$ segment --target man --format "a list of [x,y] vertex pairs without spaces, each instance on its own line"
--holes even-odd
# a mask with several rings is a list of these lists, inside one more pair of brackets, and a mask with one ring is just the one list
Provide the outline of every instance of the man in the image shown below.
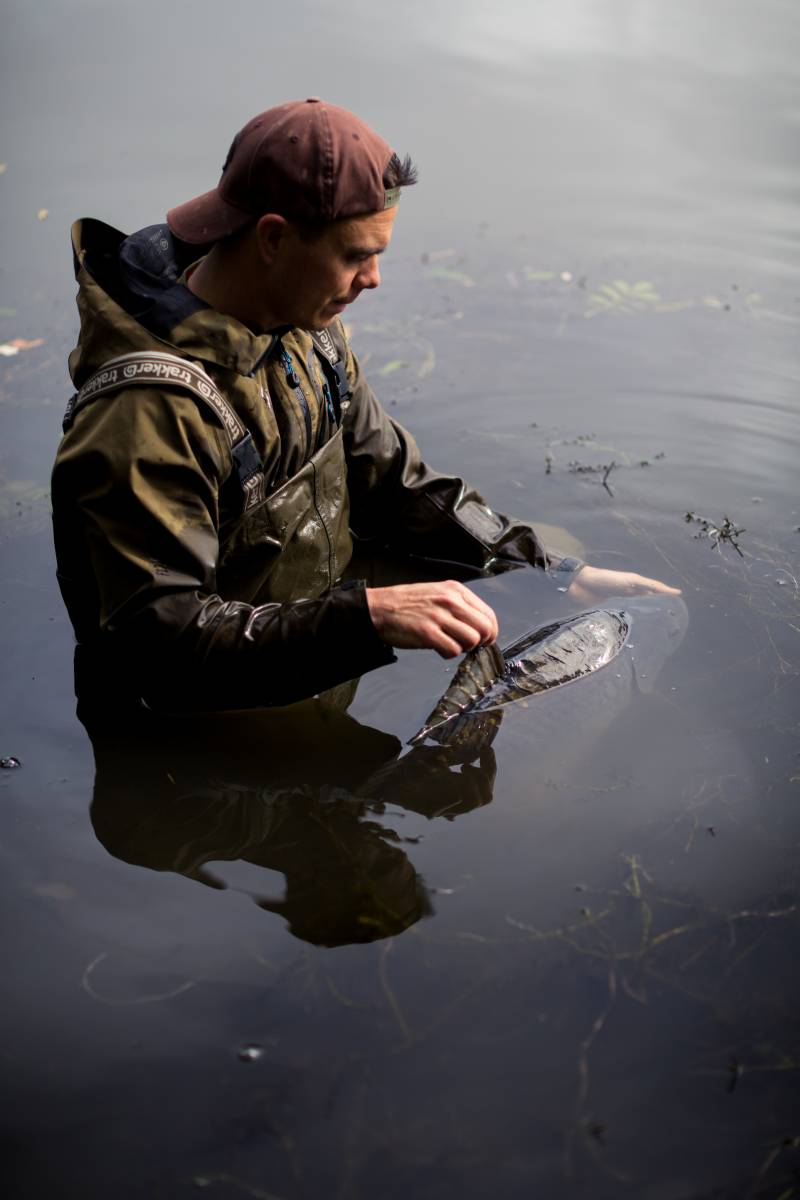
[[82,330],[69,367],[78,392],[71,402],[53,474],[54,523],[60,586],[77,635],[76,682],[79,700],[87,711],[145,703],[161,708],[241,708],[291,703],[394,660],[393,648],[430,648],[447,658],[497,637],[497,619],[487,603],[457,580],[376,588],[341,579],[352,553],[352,533],[394,550],[458,565],[458,573],[475,575],[527,564],[560,575],[579,604],[613,591],[672,590],[657,582],[550,557],[531,528],[495,513],[459,479],[440,475],[423,464],[412,437],[384,413],[364,380],[338,317],[348,305],[380,283],[379,258],[390,243],[402,188],[415,183],[415,169],[353,114],[311,98],[270,109],[252,119],[234,138],[217,188],[169,212],[167,222],[127,237],[96,221],[80,221],[72,228]]

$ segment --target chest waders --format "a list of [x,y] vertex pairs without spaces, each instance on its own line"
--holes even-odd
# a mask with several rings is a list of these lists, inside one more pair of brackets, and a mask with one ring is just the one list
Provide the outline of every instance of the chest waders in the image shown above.
[[350,398],[343,360],[327,330],[310,335],[322,369],[324,401],[336,431],[282,486],[270,492],[251,434],[201,365],[171,354],[156,352],[136,352],[111,359],[95,372],[68,404],[63,423],[65,433],[83,405],[128,386],[151,386],[188,391],[211,409],[224,430],[242,497],[242,510],[224,520],[220,529],[216,589],[222,598],[258,605],[319,598],[337,582],[350,559],[353,548],[349,530],[349,505],[341,420]]

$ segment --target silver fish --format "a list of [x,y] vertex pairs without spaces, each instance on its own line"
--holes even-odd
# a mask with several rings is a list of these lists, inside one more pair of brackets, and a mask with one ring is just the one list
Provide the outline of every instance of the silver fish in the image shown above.
[[598,670],[616,658],[625,643],[631,625],[626,612],[595,609],[529,632],[502,650],[495,643],[469,652],[461,662],[449,686],[421,729],[410,740],[410,744],[417,744],[427,739],[468,750],[488,745],[495,735],[501,719],[500,709],[529,696],[566,684]]

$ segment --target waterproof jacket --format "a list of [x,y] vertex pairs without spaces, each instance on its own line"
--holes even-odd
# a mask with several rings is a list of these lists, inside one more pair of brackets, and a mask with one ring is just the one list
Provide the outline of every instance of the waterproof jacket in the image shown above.
[[65,433],[54,466],[52,492],[59,583],[77,636],[76,681],[79,700],[96,707],[143,700],[159,708],[239,708],[292,703],[395,659],[372,625],[363,584],[340,582],[352,551],[351,531],[398,551],[459,564],[478,574],[526,564],[547,568],[547,553],[531,528],[494,512],[459,478],[436,473],[423,464],[413,437],[385,413],[365,381],[338,320],[328,332],[344,364],[350,396],[338,410],[311,335],[295,327],[258,334],[194,296],[181,278],[198,251],[175,240],[164,224],[127,237],[99,221],[83,220],[72,227],[81,332],[68,366],[78,390],[114,357],[143,351],[176,355],[212,381],[252,439],[261,492],[247,503],[223,419],[198,397],[166,379],[157,386],[129,383],[83,403]]

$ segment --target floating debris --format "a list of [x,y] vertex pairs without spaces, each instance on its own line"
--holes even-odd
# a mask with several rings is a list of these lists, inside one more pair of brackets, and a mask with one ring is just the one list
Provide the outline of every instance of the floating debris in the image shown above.
[[585,316],[592,317],[602,313],[622,314],[640,311],[663,311],[662,298],[650,281],[627,282],[618,278],[611,283],[603,284],[588,296]]
[[44,339],[40,338],[31,340],[21,338],[17,338],[6,343],[0,344],[0,355],[7,357],[13,356],[17,354],[22,350],[27,350],[39,347],[44,344]]
[[389,375],[400,369],[405,368],[409,365],[407,362],[401,359],[393,359],[388,362],[378,369],[378,375],[384,377]]
[[723,515],[723,520],[717,524],[688,510],[684,518],[687,523],[698,523],[701,527],[695,538],[708,537],[713,547],[721,552],[720,543],[727,542],[735,549],[740,556],[744,556],[737,540],[740,535],[746,531],[744,527],[738,527],[727,515]]
[[446,260],[455,257],[457,253],[456,249],[450,248],[422,252],[421,261],[424,264],[431,262]]
[[270,1192],[266,1192],[233,1175],[226,1173],[213,1173],[215,1174],[198,1175],[193,1177],[193,1183],[199,1189],[210,1187],[217,1183],[223,1184],[236,1189],[255,1200],[283,1200],[283,1198]]
[[0,757],[0,768],[5,769],[13,769],[20,768],[22,764],[20,760],[14,756]]
[[4,174],[7,169],[7,164],[5,163],[0,163],[0,174]]
[[471,288],[475,286],[475,280],[470,276],[464,272],[453,268],[441,267],[430,268],[427,273],[430,278],[444,280],[457,283],[466,288]]
[[49,215],[49,209],[43,208],[37,211],[37,217],[39,221],[43,221],[47,219]]
[[258,1044],[253,1043],[243,1045],[238,1049],[237,1056],[240,1062],[255,1062],[262,1058],[264,1054],[264,1047]]
[[78,895],[75,889],[66,884],[57,882],[43,883],[35,885],[33,889],[34,894],[41,897],[61,901],[68,901],[73,899]]

